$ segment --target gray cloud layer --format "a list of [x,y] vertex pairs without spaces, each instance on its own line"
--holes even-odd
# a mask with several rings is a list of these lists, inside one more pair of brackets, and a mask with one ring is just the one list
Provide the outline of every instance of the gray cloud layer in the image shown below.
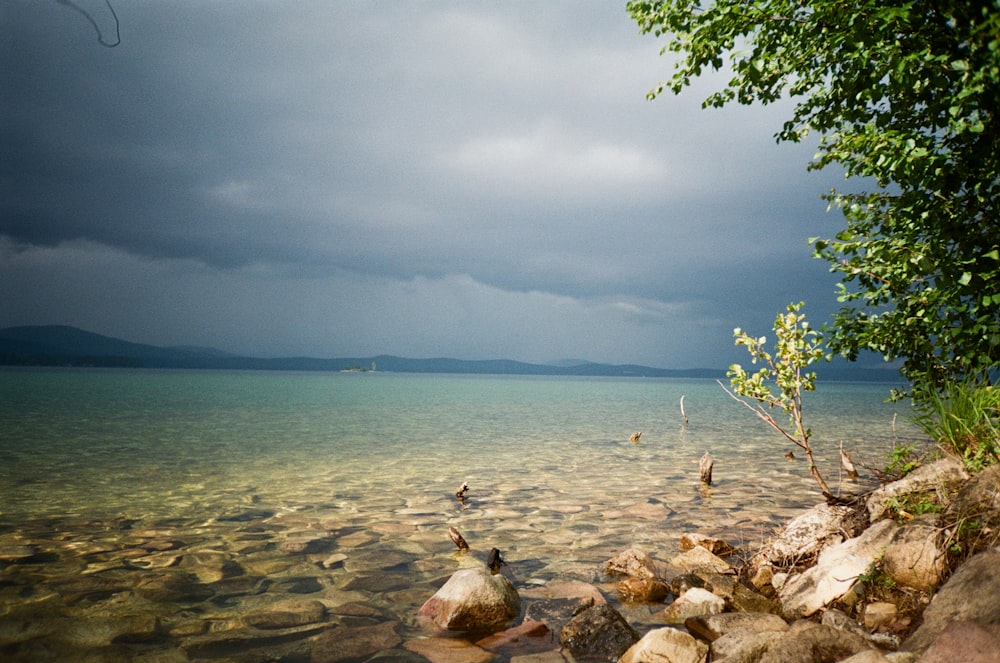
[[[537,362],[566,356],[677,367],[722,366],[733,360],[732,327],[768,329],[775,313],[790,301],[805,298],[817,323],[834,307],[831,275],[808,255],[807,237],[828,233],[838,222],[818,196],[838,182],[804,171],[812,150],[804,146],[775,146],[772,136],[789,108],[700,110],[711,82],[700,82],[689,95],[647,102],[644,94],[671,69],[654,39],[640,36],[621,5],[586,3],[112,2],[121,21],[122,45],[104,49],[81,14],[56,1],[16,0],[0,9],[3,32],[3,198],[0,202],[0,274],[12,294],[0,303],[0,325],[66,323],[142,342],[209,344],[248,354],[336,356],[385,352],[412,356],[509,357]],[[105,31],[115,27],[104,2],[77,0]]]

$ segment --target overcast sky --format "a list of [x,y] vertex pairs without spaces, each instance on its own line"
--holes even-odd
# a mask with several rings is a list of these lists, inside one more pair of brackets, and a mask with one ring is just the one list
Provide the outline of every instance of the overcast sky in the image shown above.
[[789,113],[789,106],[702,110],[699,103],[721,79],[706,79],[682,96],[646,101],[646,92],[672,72],[660,40],[640,34],[621,3],[598,0],[500,2],[169,1],[111,0],[120,23],[120,45],[108,48],[116,40],[115,19],[104,0],[9,0],[0,5],[2,175],[0,179],[0,325],[67,324],[141,343],[205,345],[256,356],[360,357],[384,353],[413,357],[506,358],[538,362],[564,358],[676,368],[721,367],[743,358],[732,345],[733,326],[764,335],[786,303],[805,299],[809,318],[818,324],[838,307],[827,264],[811,258],[808,238],[833,233],[842,219],[820,199],[841,177],[805,172],[814,146],[777,145],[772,137]]

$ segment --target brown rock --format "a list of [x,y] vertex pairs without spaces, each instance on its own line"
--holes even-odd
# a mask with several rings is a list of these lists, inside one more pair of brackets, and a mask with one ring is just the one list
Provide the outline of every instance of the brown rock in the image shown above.
[[696,546],[700,546],[719,556],[728,556],[735,553],[736,549],[722,539],[714,538],[695,533],[686,533],[681,536],[680,543],[680,547],[682,551],[690,550]]
[[886,485],[872,493],[867,500],[867,505],[870,521],[874,522],[883,515],[888,504],[893,498],[909,494],[928,492],[942,492],[944,488],[968,480],[969,476],[961,461],[950,457],[946,457],[930,464],[919,467],[904,478]]
[[728,634],[741,634],[772,632],[783,632],[788,630],[789,626],[781,617],[770,613],[720,613],[722,614],[696,616],[685,620],[685,626],[689,632],[698,637],[710,642]]
[[409,640],[404,643],[405,649],[420,655],[432,663],[485,663],[494,659],[496,655],[464,640],[457,638],[433,637]]
[[573,617],[563,628],[560,633],[560,642],[574,657],[589,660],[606,660],[617,661],[639,638],[638,634],[619,613],[605,603],[593,606]]
[[698,574],[705,573],[732,574],[735,570],[729,563],[700,546],[695,547],[676,556],[669,563],[689,572]]
[[940,530],[937,525],[936,517],[920,517],[902,525],[892,538],[886,547],[880,562],[880,569],[898,584],[923,591],[930,591],[938,586],[945,571],[946,552],[940,544]]
[[262,629],[280,629],[320,622],[326,617],[326,606],[318,600],[299,600],[279,602],[265,609],[258,610],[243,617],[243,622],[250,626]]

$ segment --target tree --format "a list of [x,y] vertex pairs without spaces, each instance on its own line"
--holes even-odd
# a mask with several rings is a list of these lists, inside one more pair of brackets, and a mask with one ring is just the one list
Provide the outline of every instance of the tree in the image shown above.
[[794,112],[776,135],[777,141],[800,141],[811,131],[820,135],[819,149],[809,169],[839,164],[848,176],[875,185],[872,192],[830,192],[825,198],[844,213],[845,227],[832,238],[813,238],[814,254],[840,273],[839,298],[843,305],[829,330],[828,347],[853,360],[865,349],[902,361],[902,373],[912,384],[915,398],[928,398],[947,383],[971,379],[985,384],[1000,365],[1000,10],[1000,1],[790,0],[632,1],[627,8],[643,32],[668,37],[663,51],[678,54],[673,77],[648,94],[653,99],[665,90],[678,94],[706,69],[730,68],[733,78],[702,105],[770,103],[787,96],[795,100]]
[[[739,363],[731,365],[727,374],[735,395],[726,388],[727,393],[750,409],[759,418],[805,452],[810,472],[828,502],[833,503],[838,500],[831,492],[815,463],[810,440],[812,432],[805,425],[803,415],[803,393],[815,389],[816,374],[807,370],[809,366],[824,357],[822,334],[811,327],[800,312],[804,303],[788,305],[785,313],[779,313],[774,324],[776,339],[773,355],[765,349],[766,337],[753,337],[736,327],[734,333],[736,346],[745,346],[753,364],[761,363],[763,367],[750,375]],[[788,426],[783,426],[770,414],[777,407],[788,415]],[[778,389],[772,391],[771,381]],[[743,399],[750,398],[754,405]]]

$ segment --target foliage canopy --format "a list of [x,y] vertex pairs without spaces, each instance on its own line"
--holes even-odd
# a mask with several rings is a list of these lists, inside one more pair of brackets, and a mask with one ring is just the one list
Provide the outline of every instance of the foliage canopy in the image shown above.
[[828,201],[843,211],[846,226],[832,238],[813,239],[814,253],[841,274],[839,298],[842,304],[828,339],[832,349],[854,360],[865,349],[903,360],[903,374],[912,382],[917,398],[927,398],[948,382],[971,380],[985,383],[1000,364],[1000,6],[1000,1],[802,0],[684,0],[662,1],[632,0],[627,9],[642,31],[667,38],[663,51],[677,54],[674,75],[648,94],[652,99],[666,90],[679,93],[707,69],[730,69],[733,78],[704,101],[704,105],[769,103],[790,96],[795,109],[776,136],[779,141],[800,141],[811,131],[820,135],[819,150],[809,168],[840,164],[848,177],[861,179],[872,192],[829,192]]

